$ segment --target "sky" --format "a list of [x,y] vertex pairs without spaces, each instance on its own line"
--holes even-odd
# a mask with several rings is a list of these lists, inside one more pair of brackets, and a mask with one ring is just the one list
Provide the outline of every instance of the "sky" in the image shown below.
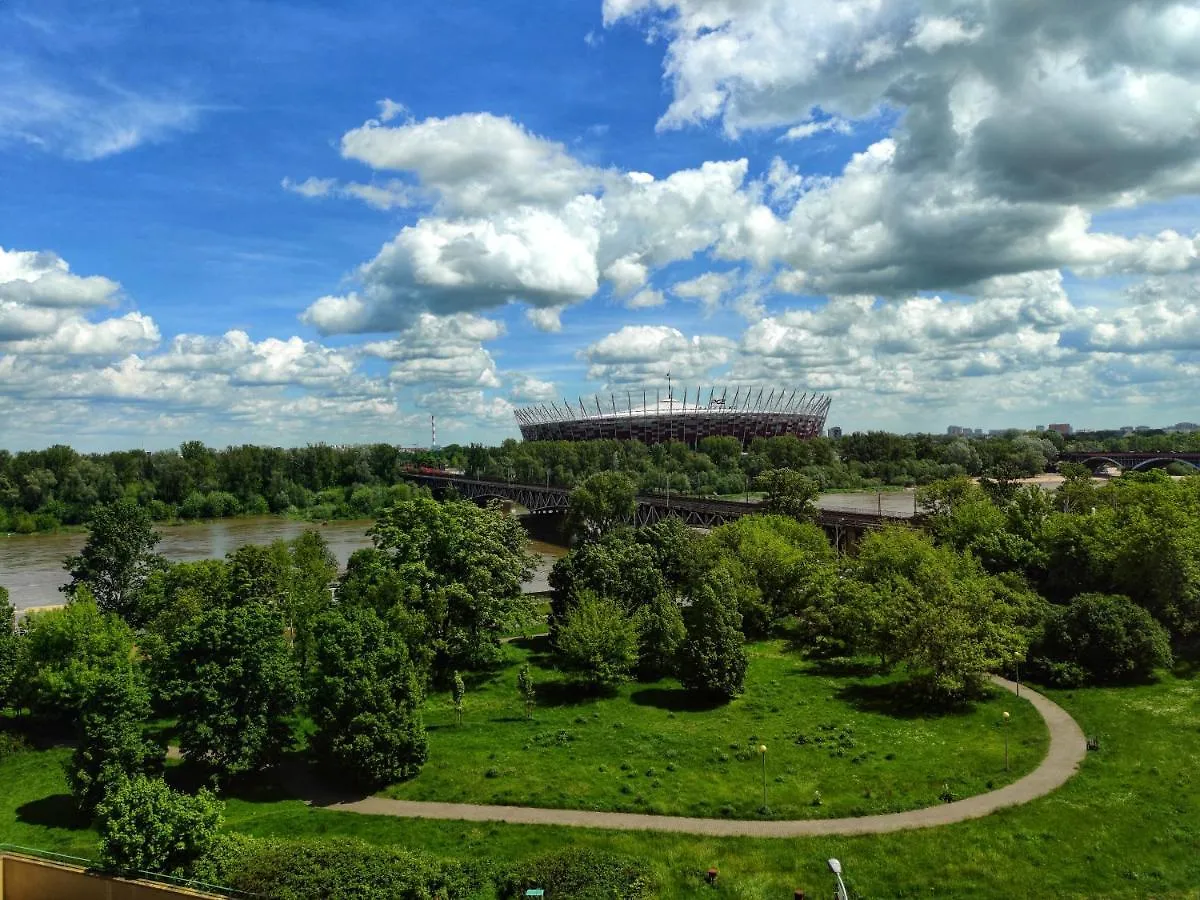
[[829,394],[830,423],[848,430],[942,431],[951,424],[988,427],[1167,425],[1200,417],[1200,2],[1146,0],[460,0],[418,4],[386,2],[5,0],[0,5],[0,447],[159,448],[198,438],[212,445],[388,442],[427,446],[434,415],[440,444],[518,437],[512,410],[528,404],[664,388],[757,385]]

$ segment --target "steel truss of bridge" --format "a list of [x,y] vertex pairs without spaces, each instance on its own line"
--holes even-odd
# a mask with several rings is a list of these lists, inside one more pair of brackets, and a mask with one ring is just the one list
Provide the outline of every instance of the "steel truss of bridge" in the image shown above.
[[[406,473],[405,478],[437,490],[452,488],[465,499],[476,500],[500,499],[517,503],[534,514],[563,513],[569,505],[570,490],[560,487],[479,480],[464,477]],[[671,498],[655,496],[638,496],[635,524],[641,526],[653,524],[667,517],[681,518],[690,527],[713,528],[741,517],[761,511],[758,504],[735,501],[700,499],[688,497]],[[842,532],[879,528],[888,525],[905,525],[913,523],[909,517],[865,512],[820,509],[817,522],[831,532],[840,547]]]

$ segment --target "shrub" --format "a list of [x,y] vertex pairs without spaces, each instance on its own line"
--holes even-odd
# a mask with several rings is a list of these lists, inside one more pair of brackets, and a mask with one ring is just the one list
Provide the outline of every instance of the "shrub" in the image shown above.
[[578,676],[581,681],[594,688],[612,689],[626,681],[638,658],[638,637],[635,623],[616,603],[597,597],[589,592],[584,592],[575,608],[571,610],[558,633],[556,645],[562,667]]
[[588,848],[570,848],[549,853],[523,862],[505,876],[500,886],[500,896],[504,898],[522,897],[528,888],[543,888],[548,897],[578,900],[639,900],[653,896],[654,884],[647,873],[644,861]]
[[189,875],[196,862],[208,853],[216,838],[221,822],[221,804],[207,790],[191,796],[174,791],[162,780],[139,776],[120,781],[104,799],[97,810],[100,821],[100,856],[102,864],[110,869],[144,871],[175,875]]
[[1041,638],[1030,652],[1032,670],[1047,681],[1065,686],[1076,686],[1086,683],[1117,683],[1148,680],[1153,677],[1155,669],[1171,665],[1172,657],[1168,633],[1146,610],[1122,595],[1085,594],[1075,597],[1068,606],[1055,610],[1046,621]]
[[351,839],[310,839],[298,841],[236,838],[219,841],[197,872],[207,879],[256,896],[278,900],[319,900],[323,898],[389,900],[423,900],[430,897],[457,898],[474,896],[492,879],[488,864],[448,862],[422,853],[373,845]]

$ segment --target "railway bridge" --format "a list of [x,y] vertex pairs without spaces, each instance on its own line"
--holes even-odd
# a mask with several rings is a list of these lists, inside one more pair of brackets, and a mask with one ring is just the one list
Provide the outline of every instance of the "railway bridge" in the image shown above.
[[1200,452],[1136,451],[1113,452],[1093,451],[1070,451],[1059,454],[1058,461],[1083,464],[1095,472],[1111,466],[1122,471],[1142,471],[1154,468],[1164,468],[1172,463],[1182,463],[1200,471]]
[[[452,489],[464,498],[479,501],[499,499],[517,503],[534,515],[565,513],[569,504],[570,490],[562,487],[482,480],[462,476],[408,473],[403,476],[408,480],[425,485],[437,493]],[[749,514],[761,512],[761,504],[690,497],[638,496],[634,524],[649,525],[671,516],[680,518],[689,526],[700,528],[713,528]],[[825,529],[838,548],[864,531],[891,525],[906,525],[914,523],[912,517],[881,512],[830,508],[819,508],[817,523]]]

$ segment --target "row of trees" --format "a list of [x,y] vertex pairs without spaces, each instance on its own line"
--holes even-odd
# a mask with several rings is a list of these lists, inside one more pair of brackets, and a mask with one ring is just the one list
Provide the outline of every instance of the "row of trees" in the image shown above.
[[[121,850],[152,815],[192,836],[214,822],[212,797],[175,795],[162,781],[166,740],[153,737],[149,724],[158,718],[172,721],[171,736],[186,764],[217,786],[259,776],[291,753],[305,753],[337,779],[368,790],[412,776],[428,758],[421,708],[429,685],[496,660],[502,634],[527,625],[531,613],[520,589],[532,566],[519,524],[493,509],[423,498],[401,502],[381,515],[371,532],[374,547],[357,552],[339,582],[335,561],[317,532],[267,546],[244,545],[224,559],[172,564],[153,553],[157,539],[147,511],[128,499],[96,509],[86,547],[68,562],[67,605],[26,616],[19,631],[7,595],[0,596],[0,704],[40,727],[75,735],[76,745],[67,777],[80,811],[97,817],[112,860],[123,866],[168,871],[182,867],[149,837],[136,852]],[[311,722],[307,743],[299,737],[301,721]]]
[[0,449],[0,531],[30,532],[85,522],[96,506],[127,498],[146,508],[156,520],[278,513],[303,514],[312,519],[372,517],[381,509],[414,495],[412,487],[401,484],[406,468],[417,464],[451,468],[482,478],[576,486],[595,473],[617,470],[631,477],[638,492],[720,495],[743,493],[766,470],[786,468],[801,472],[825,489],[920,484],[961,474],[976,475],[999,467],[1018,474],[1037,474],[1053,461],[1063,439],[1057,435],[1021,435],[981,439],[905,436],[872,432],[839,438],[802,441],[790,436],[754,440],[745,453],[738,439],[722,437],[703,438],[694,448],[678,442],[653,446],[626,441],[504,443],[497,447],[451,445],[434,452],[406,452],[387,444],[340,447],[317,445],[293,449],[241,446],[215,450],[193,440],[174,450],[81,454],[66,445],[13,454]]
[[1191,652],[1200,637],[1200,478],[1177,482],[1160,473],[1128,476],[1098,488],[1085,470],[1067,467],[1068,482],[1056,494],[1003,479],[951,479],[919,492],[930,530],[890,529],[867,535],[851,556],[837,558],[821,530],[806,522],[813,484],[791,469],[769,470],[761,478],[772,515],[748,516],[699,538],[673,520],[633,530],[630,480],[615,474],[594,475],[572,495],[571,520],[582,540],[552,571],[551,639],[561,665],[593,688],[610,688],[630,678],[655,679],[675,674],[687,688],[727,698],[740,693],[745,667],[743,640],[784,633],[807,655],[874,657],[883,671],[903,664],[920,696],[940,702],[974,696],[988,673],[1010,671],[1020,665],[1044,680],[1067,685],[1144,680],[1172,662],[1174,652]]

